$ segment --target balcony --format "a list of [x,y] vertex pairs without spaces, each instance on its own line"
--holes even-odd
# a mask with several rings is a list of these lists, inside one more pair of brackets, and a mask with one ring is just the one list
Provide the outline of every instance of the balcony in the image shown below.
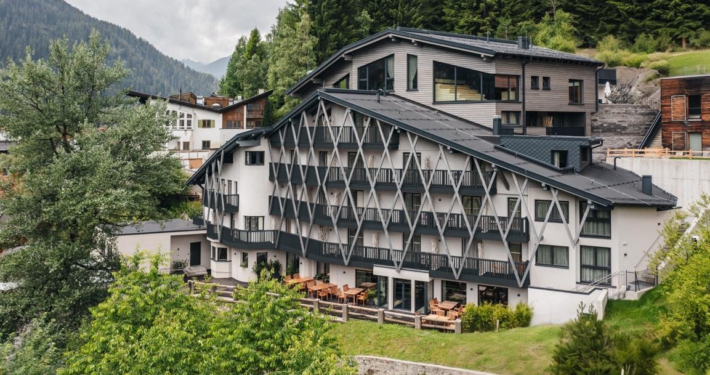
[[[312,204],[311,207],[315,212],[314,222],[319,225],[333,226],[333,216],[337,215],[336,222],[338,227],[347,228],[357,228],[356,212],[359,218],[364,213],[362,225],[364,229],[375,230],[383,230],[382,217],[385,222],[389,222],[387,227],[389,231],[406,233],[410,232],[409,222],[415,222],[417,212],[398,210],[381,209],[382,216],[376,208],[354,208],[347,206],[343,206],[338,214],[338,207],[331,207],[321,204]],[[438,236],[437,220],[443,228],[445,236],[466,238],[470,236],[465,219],[471,227],[476,224],[477,215],[451,214],[446,221],[446,214],[423,211],[416,222],[415,229],[415,234],[433,235]],[[506,240],[510,242],[528,242],[530,238],[527,218],[519,218],[497,217],[503,232],[510,226]],[[474,239],[503,241],[495,216],[482,216],[474,232]],[[293,201],[286,198],[285,217],[291,219],[297,218],[303,221],[310,221],[310,216],[306,202],[300,202],[298,216],[294,211]],[[281,212],[278,197],[272,197],[270,214],[280,216]]]
[[[527,264],[517,262],[513,264],[507,261],[455,256],[449,257],[442,254],[438,254],[397,250],[362,246],[354,246],[348,266],[370,268],[377,265],[390,266],[401,263],[403,268],[429,272],[431,277],[454,279],[454,270],[463,267],[459,280],[514,287],[518,287],[513,271],[514,266],[521,276]],[[223,227],[221,243],[225,245],[242,249],[276,249],[302,256],[301,239],[298,235],[274,230],[248,231]],[[312,238],[307,241],[306,257],[324,263],[340,265],[345,265],[344,258],[339,244],[324,242]],[[208,237],[212,228],[217,228],[208,222]],[[524,282],[525,286],[529,285],[529,277]],[[348,245],[344,245],[348,252]]]
[[197,215],[192,218],[192,222],[194,225],[203,226],[206,224],[202,215]]
[[546,135],[569,136],[585,136],[585,127],[546,127]]
[[[358,140],[364,136],[362,148],[369,149],[382,150],[385,146],[379,132],[376,127],[370,128],[365,135],[365,127],[355,127],[349,126],[343,127],[335,126],[331,127],[320,126],[314,127],[302,128],[297,141],[295,140],[293,132],[287,129],[285,136],[283,146],[278,133],[273,135],[270,139],[271,146],[274,147],[282,146],[287,147],[299,147],[306,148],[310,146],[311,142],[309,132],[313,135],[313,147],[317,148],[330,149],[334,148],[334,140],[337,140],[337,147],[340,149],[358,149]],[[394,132],[389,145],[390,149],[397,149],[399,145],[399,133]],[[384,131],[387,136],[389,131]]]
[[202,202],[203,206],[214,209],[221,212],[230,213],[237,213],[239,210],[239,194],[216,194],[211,190],[207,190],[203,195]]
[[[271,163],[269,170],[269,179],[280,183],[305,184],[309,186],[319,186],[319,180],[324,181],[327,187],[338,188],[345,188],[347,179],[351,188],[361,190],[370,188],[370,183],[368,177],[375,179],[375,186],[376,190],[396,191],[398,184],[402,183],[401,188],[402,192],[425,192],[425,183],[431,180],[430,193],[454,193],[454,187],[460,183],[459,193],[463,195],[474,195],[481,196],[485,194],[485,186],[489,186],[494,172],[483,172],[483,180],[477,171],[452,171],[451,177],[447,170],[422,170],[421,175],[419,170],[407,169],[387,169],[383,168],[377,173],[377,168],[345,168],[341,169],[336,167],[329,168],[321,166],[316,167],[312,166],[306,167],[305,181],[299,165],[295,166],[291,172],[291,178],[289,182],[287,171],[291,169],[291,165],[283,163]],[[497,194],[495,182],[491,189],[490,194]],[[273,171],[274,165],[278,171]]]

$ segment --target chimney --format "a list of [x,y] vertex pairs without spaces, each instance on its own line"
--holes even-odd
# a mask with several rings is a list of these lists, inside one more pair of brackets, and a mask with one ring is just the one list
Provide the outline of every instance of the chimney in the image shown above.
[[501,118],[499,115],[495,115],[493,118],[493,135],[501,135],[502,131],[502,123]]
[[650,175],[643,175],[642,178],[642,193],[643,193],[647,195],[653,195],[653,189],[652,176]]
[[519,36],[518,39],[518,49],[529,49],[530,47],[530,39],[527,37],[523,36]]

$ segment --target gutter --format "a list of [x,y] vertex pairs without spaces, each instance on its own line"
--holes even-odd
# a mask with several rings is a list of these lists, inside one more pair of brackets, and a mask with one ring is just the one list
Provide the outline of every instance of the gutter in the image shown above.
[[529,60],[522,63],[522,108],[521,119],[522,123],[523,135],[527,135],[527,130],[526,102],[526,65],[533,60]]
[[600,71],[604,68],[604,64],[595,71],[595,109],[594,113],[596,114],[598,112],[599,108],[599,84],[598,75]]

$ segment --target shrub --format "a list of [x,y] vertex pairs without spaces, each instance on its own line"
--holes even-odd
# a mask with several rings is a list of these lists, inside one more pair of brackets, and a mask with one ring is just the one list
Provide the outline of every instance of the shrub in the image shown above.
[[640,337],[632,337],[625,334],[615,335],[613,342],[613,352],[614,360],[617,366],[623,369],[625,374],[642,375],[652,375],[657,374],[658,370],[657,362],[653,358],[659,353],[660,349],[658,344]]
[[690,41],[691,46],[697,48],[710,48],[710,31],[702,29],[697,32],[696,36],[692,37]]
[[524,303],[520,303],[515,306],[513,313],[513,317],[514,327],[528,327],[531,322],[533,314],[533,309],[528,304]]
[[664,52],[658,52],[656,53],[648,54],[646,62],[644,65],[648,64],[652,62],[663,60],[667,60],[671,58],[672,57],[670,53]]
[[598,42],[597,46],[597,50],[601,52],[614,52],[619,51],[623,49],[623,45],[621,41],[612,35],[606,35],[602,40]]
[[658,71],[658,73],[662,76],[667,76],[670,72],[670,65],[668,61],[666,60],[658,60],[660,61],[655,61],[648,64],[648,68]]
[[710,369],[710,335],[706,335],[702,341],[698,341],[684,340],[679,343],[677,357],[678,355],[678,364],[685,373],[691,375],[702,375],[707,374]]
[[643,63],[647,59],[647,55],[645,54],[630,54],[623,59],[622,65],[629,67],[636,68],[640,68]]
[[622,65],[624,56],[618,52],[607,51],[603,51],[596,54],[594,59],[601,61],[605,63],[610,67],[616,67]]
[[673,39],[669,33],[665,31],[660,33],[659,34],[656,39],[656,50],[659,51],[669,51],[673,49],[674,47]]
[[586,313],[584,304],[580,303],[577,318],[563,326],[561,333],[562,339],[555,349],[553,356],[552,372],[556,374],[606,374],[617,373],[615,367],[610,348],[610,340],[608,330],[604,322],[597,319],[597,313],[591,305]]
[[648,34],[642,33],[636,39],[631,49],[633,52],[640,53],[652,53],[656,51],[657,44],[653,36]]

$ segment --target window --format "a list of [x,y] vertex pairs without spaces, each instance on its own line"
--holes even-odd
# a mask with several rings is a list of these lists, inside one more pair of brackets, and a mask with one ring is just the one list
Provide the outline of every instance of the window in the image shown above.
[[355,235],[357,230],[355,229],[348,229],[348,245],[356,244],[354,245],[357,246],[362,247],[364,244],[363,233],[362,229],[357,237]]
[[559,168],[566,168],[568,165],[567,161],[568,152],[565,150],[553,150],[551,153],[551,164]]
[[545,245],[539,245],[536,255],[536,265],[543,266],[551,266],[569,268],[569,247]]
[[182,142],[182,150],[190,150],[190,142]]
[[246,216],[245,219],[245,230],[253,231],[262,230],[264,229],[264,217],[262,216]]
[[418,90],[418,60],[417,56],[413,55],[407,55],[407,90]]
[[246,128],[248,129],[252,129],[257,128],[262,126],[262,121],[260,120],[247,120],[246,124]]
[[688,95],[688,119],[692,120],[697,119],[695,120],[701,119],[701,95]]
[[192,114],[187,113],[179,112],[178,119],[178,129],[185,130],[193,129],[192,128],[192,118],[193,118]]
[[414,220],[413,219],[412,215],[416,215],[419,210],[421,206],[421,194],[417,193],[404,193],[404,205],[406,210],[410,212],[410,219]]
[[442,280],[442,300],[447,300],[459,302],[465,305],[467,298],[467,283],[461,282]]
[[256,263],[259,264],[267,264],[268,260],[268,253],[266,252],[258,252],[260,253],[256,253]]
[[241,127],[241,121],[239,120],[227,120],[226,123],[226,128],[229,129],[240,129]]
[[394,90],[394,54],[387,57],[373,62],[367,65],[358,68],[358,90],[377,90],[381,89],[386,90]]
[[[552,201],[548,200],[535,200],[535,221],[544,221],[548,211],[551,205],[552,205]],[[562,218],[557,207],[553,207],[549,218],[548,222],[562,222]],[[565,201],[559,201],[560,207],[563,212],[565,221],[569,223],[569,202]]]
[[514,262],[518,262],[518,263],[522,262],[522,244],[520,243],[509,243],[509,249],[512,256]]
[[262,151],[247,151],[245,154],[245,164],[248,165],[263,165],[264,163],[264,152]]
[[333,84],[333,88],[348,89],[350,85],[349,84],[349,80],[350,78],[348,73],[347,75],[346,75],[337,81]]
[[520,205],[515,213],[515,215],[513,215],[513,211],[518,200],[518,198],[508,198],[507,203],[508,201],[508,218],[520,218],[521,216],[521,212],[522,204]]
[[374,275],[372,271],[368,270],[364,270],[356,269],[355,272],[355,286],[360,288],[363,283],[377,283],[377,276]]
[[227,248],[219,247],[214,247],[213,245],[212,250],[212,259],[216,261],[229,261],[228,257],[229,253]]
[[671,97],[671,121],[685,121],[687,118],[687,108],[686,110],[687,103],[685,95],[675,95]]
[[588,162],[589,158],[589,154],[590,148],[585,146],[580,148],[580,158],[581,162]]
[[202,150],[209,150],[211,145],[211,141],[207,140],[203,140],[202,143]]
[[501,304],[507,306],[508,304],[508,288],[489,286],[479,284],[478,289],[479,297],[478,302],[479,306],[487,303],[492,304]]
[[438,62],[434,62],[434,71],[435,83],[434,98],[435,102],[500,100],[505,101],[517,101],[518,76],[506,75],[494,75]]
[[[611,210],[605,209],[599,209],[591,208],[582,227],[581,236],[591,237],[611,238]],[[587,202],[580,202],[580,222],[587,207]]]
[[532,76],[531,79],[531,89],[536,90],[540,89],[539,84],[539,76]]
[[242,258],[241,263],[242,267],[248,267],[248,252],[242,252]]
[[421,252],[421,236],[419,235],[413,235],[408,247],[407,246],[407,242],[409,239],[409,233],[403,233],[402,240],[402,248],[403,250],[407,250],[411,252]]
[[551,90],[550,77],[543,77],[543,90]]
[[502,110],[501,115],[502,124],[509,125],[519,125],[520,123],[520,112],[503,111]]
[[198,123],[198,128],[214,128],[215,126],[215,120],[199,120]]
[[251,103],[247,104],[247,111],[258,111],[262,110],[262,103]]
[[329,159],[328,156],[328,151],[319,151],[319,166],[328,166]]
[[[581,282],[593,282],[598,281],[610,275],[611,273],[611,249],[609,248],[585,246],[581,246],[581,257],[580,261],[581,269]],[[606,280],[600,283],[608,284],[610,280]]]
[[569,102],[572,104],[583,104],[583,94],[582,96],[583,88],[583,81],[579,80],[569,80]]
[[461,196],[464,209],[464,213],[469,216],[478,216],[481,205],[481,197],[475,196]]

